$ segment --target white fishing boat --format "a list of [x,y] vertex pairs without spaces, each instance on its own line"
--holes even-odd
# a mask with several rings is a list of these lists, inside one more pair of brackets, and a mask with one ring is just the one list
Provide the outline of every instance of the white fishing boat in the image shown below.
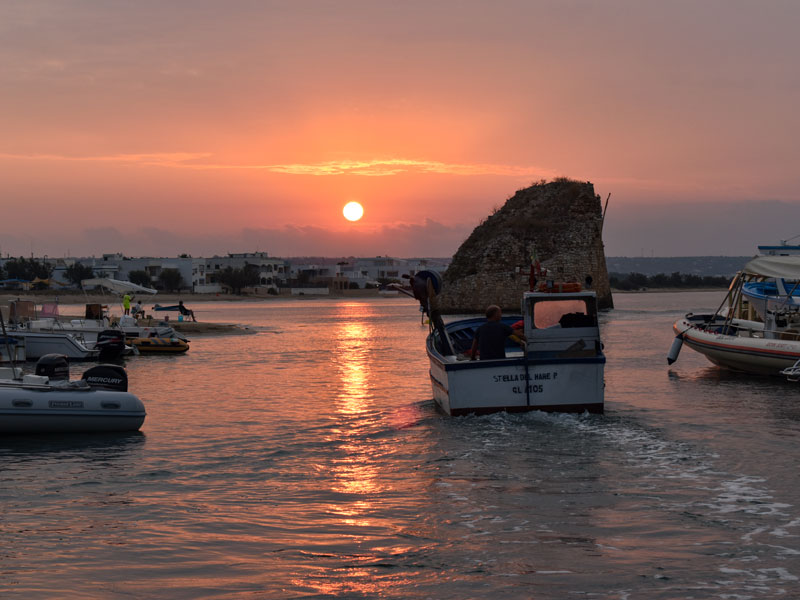
[[127,376],[123,368],[115,365],[97,365],[84,372],[80,380],[70,381],[68,363],[63,356],[49,355],[41,358],[37,364],[35,374],[24,374],[19,367],[0,367],[0,435],[15,435],[26,434],[135,431],[143,424],[146,414],[144,406],[140,399],[128,391]]
[[522,316],[505,317],[501,320],[508,325],[523,320],[526,340],[521,348],[509,337],[505,350],[506,357],[492,360],[470,360],[469,352],[477,330],[486,320],[482,318],[471,318],[435,325],[426,343],[434,401],[448,415],[502,411],[526,411],[531,410],[602,413],[604,409],[604,372],[605,358],[598,325],[596,294],[590,291],[565,293],[525,292],[522,301]]
[[742,311],[745,285],[754,278],[767,278],[800,279],[800,264],[796,257],[776,256],[763,256],[751,259],[733,281],[726,298],[715,313],[699,315],[689,313],[674,323],[673,328],[676,336],[667,358],[670,365],[676,361],[683,344],[702,354],[711,362],[722,367],[756,374],[781,375],[784,370],[789,369],[800,359],[800,308],[791,302],[782,302],[780,297],[774,297],[774,303],[763,305],[759,311],[763,311],[763,321],[738,316]]

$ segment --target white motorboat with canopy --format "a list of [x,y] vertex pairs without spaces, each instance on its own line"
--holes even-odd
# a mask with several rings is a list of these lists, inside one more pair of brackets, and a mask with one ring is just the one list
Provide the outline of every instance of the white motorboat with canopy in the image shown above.
[[800,262],[797,257],[785,256],[761,256],[750,260],[732,282],[727,295],[715,313],[697,315],[690,313],[675,322],[673,326],[676,336],[667,358],[669,364],[675,363],[683,343],[702,354],[716,365],[735,370],[758,374],[781,375],[800,360],[800,307],[791,300],[790,293],[775,296],[756,309],[758,316],[751,311],[747,318],[742,318],[743,307],[750,298],[743,291],[750,281],[769,279],[800,280]]
[[[119,352],[136,352],[131,346],[126,349],[118,345],[130,344],[133,339],[176,339],[186,342],[186,338],[166,324],[141,325],[133,316],[124,315],[113,323],[101,303],[86,303],[84,317],[65,320],[58,313],[58,304],[52,303],[47,305],[48,311],[44,314],[38,314],[32,302],[26,301],[17,301],[15,311],[17,316],[15,325],[17,330],[31,338],[32,351],[28,353],[28,358],[35,359],[47,353],[64,353],[72,359],[90,359],[99,353],[93,351],[96,345],[108,346],[113,338]],[[108,278],[94,278],[81,281],[84,288],[102,287],[118,294],[139,292],[153,295],[158,291],[126,281],[121,281]],[[64,333],[71,335],[75,341],[63,340]]]
[[47,354],[63,354],[71,360],[94,360],[100,358],[111,360],[117,358],[125,351],[124,334],[117,330],[112,330],[107,327],[99,328],[87,337],[80,329],[61,327],[57,319],[49,318],[42,320],[37,319],[35,305],[32,301],[18,300],[9,303],[9,326],[3,330],[9,341],[22,345],[25,349],[25,359],[35,360]]

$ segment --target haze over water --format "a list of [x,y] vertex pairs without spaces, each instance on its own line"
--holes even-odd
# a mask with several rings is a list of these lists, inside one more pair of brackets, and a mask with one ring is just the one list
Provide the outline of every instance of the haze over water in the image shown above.
[[607,355],[605,415],[502,414],[451,419],[434,410],[423,343],[426,332],[415,303],[406,299],[310,300],[195,304],[199,320],[244,323],[258,332],[249,336],[195,337],[186,356],[134,357],[126,362],[131,389],[144,400],[149,414],[139,435],[0,440],[0,595],[4,598],[524,598],[555,599],[790,598],[800,596],[800,514],[797,497],[800,420],[797,383],[725,373],[686,348],[671,369],[665,365],[673,321],[685,312],[716,309],[724,292],[616,294],[616,309],[601,316]]

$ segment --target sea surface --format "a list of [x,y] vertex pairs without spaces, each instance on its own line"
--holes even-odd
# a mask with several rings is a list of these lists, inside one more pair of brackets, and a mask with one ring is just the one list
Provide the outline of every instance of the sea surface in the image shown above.
[[[427,331],[414,300],[398,298],[359,300],[315,299],[191,304],[200,320],[245,324],[254,335],[195,336],[186,356],[135,356],[126,361],[131,390],[145,401],[148,416],[139,434],[0,439],[0,598],[49,599],[485,598],[626,600],[800,598],[800,384],[721,371],[685,346],[676,364],[666,366],[672,322],[686,312],[715,310],[725,292],[615,294],[616,308],[601,315],[606,355],[605,415],[507,414],[450,418],[435,411],[423,343]],[[76,377],[86,366],[74,364]]]

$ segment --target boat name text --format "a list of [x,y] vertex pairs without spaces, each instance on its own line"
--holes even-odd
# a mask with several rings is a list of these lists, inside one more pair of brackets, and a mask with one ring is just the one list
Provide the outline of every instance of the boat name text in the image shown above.
[[546,372],[544,373],[516,374],[506,375],[494,375],[493,378],[494,383],[500,383],[522,381],[556,380],[558,373],[556,372]]
[[83,401],[75,401],[59,400],[57,401],[49,401],[48,404],[49,408],[83,408]]

